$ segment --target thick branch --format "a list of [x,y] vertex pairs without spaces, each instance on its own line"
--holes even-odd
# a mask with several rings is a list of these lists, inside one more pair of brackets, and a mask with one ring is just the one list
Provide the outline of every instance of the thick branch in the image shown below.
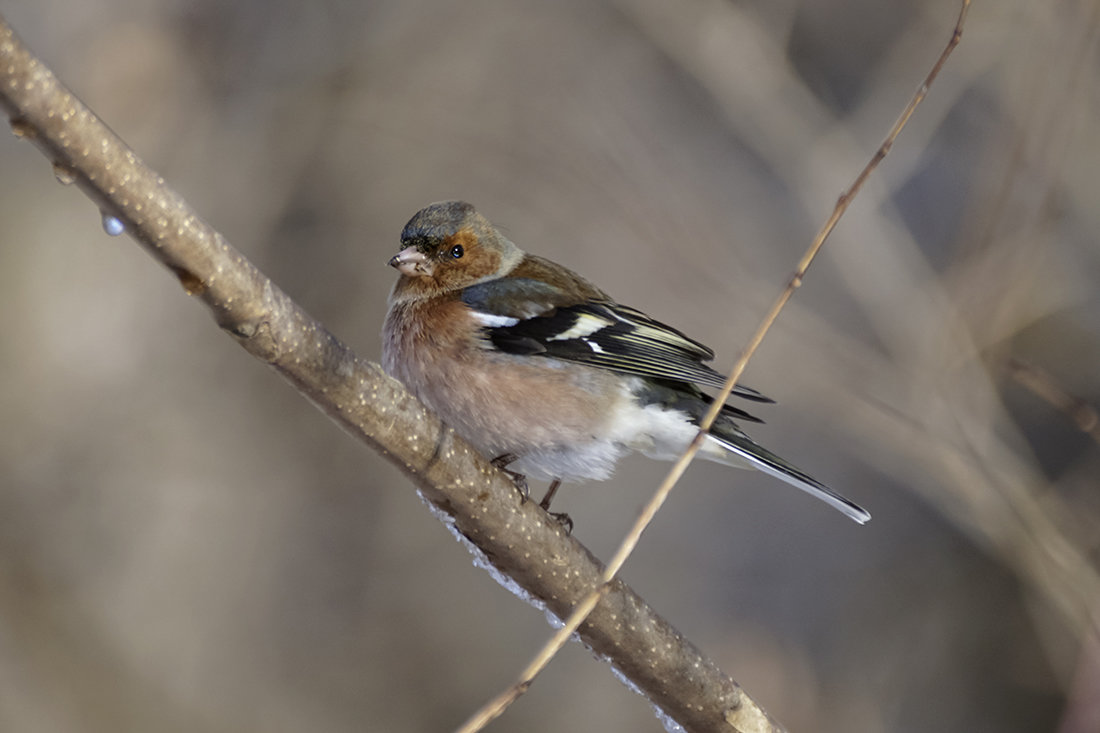
[[[15,134],[34,142],[61,173],[74,179],[104,213],[116,217],[145,249],[175,273],[187,293],[200,299],[210,308],[217,324],[253,355],[268,363],[336,422],[401,468],[450,525],[495,567],[561,618],[597,583],[602,564],[533,502],[524,502],[507,479],[375,364],[362,360],[299,307],[208,225],[23,46],[0,16],[0,104],[10,116]],[[690,731],[773,731],[779,728],[753,700],[626,586],[617,580],[579,632],[586,646],[608,659],[657,706]]]

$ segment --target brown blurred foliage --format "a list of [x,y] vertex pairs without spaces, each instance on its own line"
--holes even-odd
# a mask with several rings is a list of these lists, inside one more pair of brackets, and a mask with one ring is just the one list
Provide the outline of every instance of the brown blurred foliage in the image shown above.
[[[964,39],[925,104],[845,219],[748,370],[745,382],[780,400],[753,435],[870,509],[875,519],[862,529],[767,476],[694,466],[623,575],[792,731],[1096,731],[1096,621],[1099,448],[1070,419],[1010,378],[1010,357],[1042,367],[1066,392],[1100,403],[1100,136],[1095,3],[1003,1],[973,7]],[[40,0],[1,10],[27,45],[273,280],[364,355],[375,359],[398,231],[422,204],[451,197],[472,201],[523,247],[576,268],[615,296],[714,346],[725,369],[843,189],[875,147],[946,41],[958,8],[947,0],[795,2],[365,2]],[[396,471],[353,441],[232,343],[137,246],[101,233],[96,210],[79,192],[57,184],[38,151],[11,138],[0,142],[0,420],[0,730],[27,731],[437,731],[451,728],[509,680],[547,634],[544,620],[476,570]],[[575,644],[491,730],[661,730],[647,705]],[[608,554],[664,468],[639,457],[604,484],[565,487],[558,501],[587,545]]]

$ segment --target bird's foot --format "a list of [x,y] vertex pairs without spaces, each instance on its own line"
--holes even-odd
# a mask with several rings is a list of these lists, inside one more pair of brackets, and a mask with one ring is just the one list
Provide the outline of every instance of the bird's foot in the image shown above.
[[549,508],[552,500],[561,484],[561,479],[554,479],[550,484],[546,493],[540,503],[540,507],[544,510],[564,527],[568,534],[572,532],[574,524],[572,519],[567,513],[561,512],[550,512]]
[[564,512],[549,512],[548,515],[558,522],[565,530],[567,534],[571,534],[573,530],[574,524],[569,514]]
[[505,453],[495,458],[490,461],[491,465],[507,474],[512,480],[515,487],[519,492],[525,503],[530,497],[530,490],[525,475],[515,471],[509,470],[507,466],[517,460],[518,456],[512,453]]
[[[507,474],[512,480],[523,501],[526,502],[530,497],[530,489],[525,475],[508,469],[507,466],[518,459],[517,454],[507,453],[496,457],[490,461],[491,465]],[[549,508],[552,500],[561,484],[561,479],[554,479],[550,484],[543,498],[538,505],[564,527],[568,533],[572,532],[574,524],[570,516],[566,513],[549,512]]]

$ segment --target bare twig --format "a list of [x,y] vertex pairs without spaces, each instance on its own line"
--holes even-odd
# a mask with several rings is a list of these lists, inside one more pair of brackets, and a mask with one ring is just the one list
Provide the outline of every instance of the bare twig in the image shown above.
[[[821,247],[869,176],[889,152],[895,140],[927,93],[951,53],[960,41],[969,7],[969,0],[964,0],[951,37],[930,71],[899,117],[881,145],[847,190],[839,197],[833,211],[803,256],[785,288],[778,297],[745,347],[730,373],[725,384],[701,423],[699,432],[645,506],[601,576],[601,581],[572,612],[562,628],[557,631],[522,672],[515,683],[480,709],[458,729],[456,733],[475,733],[497,717],[527,690],[536,675],[541,672],[585,620],[636,546],[641,536],[657,513],[701,446],[711,426],[751,358],[793,293],[797,289]],[[730,711],[726,721],[734,730],[757,730],[755,720],[739,718],[738,711]]]
[[1100,443],[1100,415],[1095,406],[1083,399],[1069,394],[1044,370],[1015,358],[1008,360],[1007,368],[1009,373],[1016,381],[1063,413],[1078,428]]

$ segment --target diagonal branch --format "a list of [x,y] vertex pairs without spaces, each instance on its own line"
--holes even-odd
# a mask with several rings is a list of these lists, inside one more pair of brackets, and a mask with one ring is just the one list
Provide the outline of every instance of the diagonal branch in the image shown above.
[[[362,360],[282,292],[204,220],[27,50],[0,16],[0,105],[11,118],[13,133],[41,148],[60,178],[73,179],[107,216],[117,220],[147,251],[176,275],[185,291],[208,306],[217,324],[256,358],[264,360],[349,433],[381,453],[408,475],[441,518],[491,570],[504,575],[530,595],[532,602],[562,617],[598,582],[603,568],[597,559],[532,502],[522,501],[513,484],[373,363]],[[623,583],[616,579],[578,633],[586,645],[607,659],[655,704],[687,730],[778,731],[778,727],[743,690]]]

